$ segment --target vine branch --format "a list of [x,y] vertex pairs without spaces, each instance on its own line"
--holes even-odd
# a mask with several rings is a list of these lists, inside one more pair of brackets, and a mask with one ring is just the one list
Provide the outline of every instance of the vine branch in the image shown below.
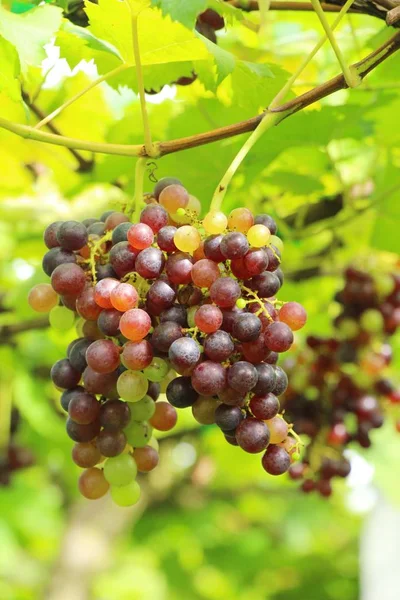
[[[25,125],[14,123],[0,116],[0,127],[25,139],[29,139],[61,146],[77,150],[86,150],[97,153],[103,153],[112,155],[144,157],[148,155],[144,145],[129,145],[102,143],[76,139],[44,132]],[[267,112],[243,121],[203,133],[174,140],[156,143],[153,146],[153,157],[158,157],[211,143],[255,130]],[[347,85],[343,75],[338,75],[327,82],[275,108],[271,112],[284,113],[281,120],[342,89],[347,89]],[[356,73],[363,79],[383,62],[400,49],[400,31],[362,60],[352,65]]]

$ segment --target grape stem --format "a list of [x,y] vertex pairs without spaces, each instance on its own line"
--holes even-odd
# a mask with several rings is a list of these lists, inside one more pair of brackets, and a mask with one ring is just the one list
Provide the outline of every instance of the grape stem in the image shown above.
[[245,286],[242,286],[242,288],[246,293],[254,298],[254,300],[249,302],[255,302],[259,303],[261,311],[265,314],[270,321],[273,322],[273,319],[265,307],[263,302],[258,295],[258,294],[249,288]]
[[[131,215],[133,212],[133,222],[138,223],[140,217],[140,213],[144,205],[143,199],[144,183],[144,178],[146,167],[147,158],[140,158],[136,161],[135,174],[135,188],[133,200],[133,210],[131,211]],[[129,216],[129,210],[128,213]]]
[[89,262],[90,264],[93,283],[95,284],[97,283],[96,266],[96,256],[99,251],[104,243],[111,240],[112,236],[112,229],[103,236],[98,240],[96,242],[90,249],[90,257]]

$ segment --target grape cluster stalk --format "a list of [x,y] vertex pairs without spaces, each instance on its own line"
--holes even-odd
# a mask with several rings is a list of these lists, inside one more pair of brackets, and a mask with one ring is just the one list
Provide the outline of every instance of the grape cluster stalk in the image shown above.
[[0,486],[7,486],[9,485],[14,472],[28,467],[33,465],[35,461],[33,454],[29,449],[18,444],[15,439],[20,423],[20,415],[18,410],[14,408],[11,413],[10,428],[10,435],[7,447],[0,457]]
[[50,373],[55,386],[62,391],[61,406],[68,414],[66,432],[75,443],[72,453],[73,461],[84,470],[79,479],[79,489],[86,498],[97,499],[111,489],[111,496],[118,505],[127,506],[136,503],[141,492],[136,477],[138,472],[149,472],[158,465],[158,445],[152,430],[169,431],[176,425],[178,409],[191,408],[194,418],[201,424],[217,424],[228,443],[238,446],[248,453],[262,453],[262,467],[271,475],[281,475],[299,456],[299,438],[280,413],[279,395],[286,390],[288,382],[285,371],[276,364],[280,353],[288,351],[293,342],[293,333],[304,325],[307,313],[299,303],[277,301],[276,296],[284,281],[280,266],[282,245],[274,220],[267,214],[254,215],[246,208],[236,208],[227,216],[219,210],[212,210],[200,221],[200,203],[176,178],[164,178],[157,183],[137,223],[132,223],[126,213],[107,211],[100,218],[51,223],[44,232],[44,241],[48,249],[43,259],[43,269],[52,281],[36,285],[29,293],[29,304],[37,311],[50,313],[50,324],[61,329],[78,315],[78,338],[69,345],[66,357],[56,362]]
[[350,463],[346,455],[346,449],[353,444],[367,449],[372,445],[371,432],[383,425],[386,414],[392,413],[396,423],[396,429],[400,432],[400,390],[390,371],[392,352],[390,338],[400,326],[400,273],[395,267],[388,270],[382,268],[365,270],[351,266],[344,271],[345,281],[343,289],[335,297],[340,306],[340,314],[334,319],[335,337],[325,337],[309,336],[306,341],[306,349],[302,349],[296,359],[286,361],[286,367],[290,373],[290,384],[283,401],[285,413],[293,422],[297,432],[309,437],[303,459],[289,469],[289,474],[293,479],[302,480],[301,489],[307,493],[316,491],[326,498],[332,494],[332,479],[345,478],[350,474]]

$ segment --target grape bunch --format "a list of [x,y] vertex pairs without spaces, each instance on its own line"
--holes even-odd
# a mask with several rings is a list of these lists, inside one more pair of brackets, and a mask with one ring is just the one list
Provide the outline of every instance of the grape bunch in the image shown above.
[[43,259],[43,269],[52,282],[38,284],[30,291],[28,300],[34,310],[49,313],[50,324],[58,329],[69,328],[76,317],[79,337],[68,346],[67,357],[56,362],[50,373],[55,386],[62,391],[61,406],[68,413],[66,431],[75,444],[72,453],[74,463],[85,469],[79,479],[80,492],[87,498],[100,498],[111,487],[111,496],[118,505],[127,506],[138,501],[140,489],[136,479],[137,472],[149,472],[158,464],[158,447],[152,431],[170,431],[177,421],[177,409],[191,407],[195,419],[202,424],[217,423],[227,442],[251,453],[262,453],[262,467],[272,475],[283,474],[298,457],[299,441],[291,427],[280,414],[279,396],[287,388],[287,377],[283,369],[276,364],[280,353],[287,351],[293,343],[293,332],[301,328],[307,319],[304,308],[298,303],[277,301],[276,295],[282,285],[283,275],[280,267],[282,242],[276,235],[276,222],[266,214],[255,216],[246,208],[235,208],[227,218],[220,210],[210,211],[203,220],[199,220],[200,202],[175,178],[164,178],[157,183],[135,224],[122,212],[108,211],[99,218],[51,223],[43,234],[48,249]]
[[[395,405],[400,403],[400,390],[390,376],[389,367],[392,357],[392,351],[389,339],[400,325],[400,273],[380,270],[373,274],[350,266],[345,272],[345,285],[335,298],[340,305],[340,314],[333,320],[336,336],[326,338],[311,336],[307,338],[307,347],[287,367],[292,371],[291,384],[285,396],[284,406],[298,433],[306,434],[310,440],[303,460],[290,468],[289,473],[293,479],[303,479],[302,488],[306,493],[316,489],[323,497],[332,494],[332,478],[337,477],[348,477],[351,465],[345,456],[345,449],[353,442],[364,448],[371,447],[371,431],[383,425],[386,411],[396,411]],[[400,431],[400,422],[396,421],[396,428]]]
[[34,458],[30,450],[16,443],[15,438],[20,422],[20,415],[17,409],[13,409],[11,414],[10,429],[10,438],[6,448],[0,457],[0,486],[5,486],[9,485],[13,472],[22,469],[26,468],[34,464]]

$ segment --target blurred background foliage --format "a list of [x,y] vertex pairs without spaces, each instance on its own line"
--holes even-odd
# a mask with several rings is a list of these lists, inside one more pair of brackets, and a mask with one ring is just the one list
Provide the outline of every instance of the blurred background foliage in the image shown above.
[[[394,476],[400,445],[391,423],[374,434],[374,449],[353,457],[353,473],[347,484],[337,482],[332,500],[303,496],[288,479],[266,477],[258,462],[228,446],[216,430],[197,426],[188,411],[180,411],[178,428],[161,443],[161,466],[146,479],[143,499],[134,509],[119,509],[106,499],[92,503],[78,498],[76,486],[78,470],[70,459],[71,444],[64,432],[64,418],[48,374],[52,362],[62,357],[75,332],[59,333],[33,314],[26,301],[27,291],[36,283],[47,280],[40,267],[44,248],[42,232],[47,223],[63,218],[80,219],[101,214],[107,207],[118,208],[133,194],[134,159],[79,152],[85,163],[94,159],[93,168],[83,173],[71,152],[64,148],[27,141],[0,130],[0,226],[0,413],[5,420],[10,399],[22,414],[16,442],[33,453],[35,465],[14,473],[9,486],[0,487],[0,599],[5,600],[226,600],[352,600],[360,597],[359,537],[365,520],[382,494],[396,504],[400,498],[399,479]],[[394,56],[375,71],[358,90],[340,92],[283,122],[260,141],[240,169],[227,194],[224,209],[245,205],[255,212],[269,211],[277,220],[285,246],[283,267],[288,276],[280,298],[297,300],[306,306],[310,317],[303,335],[328,333],[337,309],[332,297],[340,287],[342,268],[353,260],[376,259],[399,253],[400,133],[397,116],[400,110],[399,58]],[[215,67],[199,65],[200,77],[190,87],[164,86],[160,94],[147,97],[153,138],[167,140],[201,132],[251,117],[269,102],[319,38],[321,28],[314,14],[271,11],[259,33],[236,19],[218,33],[218,47],[244,62],[271,70],[274,77],[255,77],[239,68],[214,89],[206,82]],[[100,54],[77,52],[58,11],[59,23],[50,28],[48,15],[43,13],[43,40],[46,51],[37,63],[28,62],[22,76],[25,102],[0,85],[0,113],[9,120],[29,124],[37,123],[37,108],[46,115],[85,86],[104,68]],[[95,87],[54,120],[63,135],[99,141],[135,144],[142,143],[142,128],[135,82],[115,81]],[[178,176],[207,211],[213,191],[243,141],[243,136],[149,161],[148,177]],[[352,15],[344,20],[336,36],[350,63],[358,60],[390,35],[383,22],[365,15]],[[324,47],[293,88],[297,95],[337,74],[338,66],[330,47]],[[177,62],[145,69],[145,84],[157,89],[192,70],[192,63]],[[18,13],[48,9],[21,2],[5,5]],[[105,29],[113,4],[100,4]],[[260,14],[245,13],[249,24],[259,25]],[[394,340],[397,351],[395,366],[400,367],[400,339]]]

